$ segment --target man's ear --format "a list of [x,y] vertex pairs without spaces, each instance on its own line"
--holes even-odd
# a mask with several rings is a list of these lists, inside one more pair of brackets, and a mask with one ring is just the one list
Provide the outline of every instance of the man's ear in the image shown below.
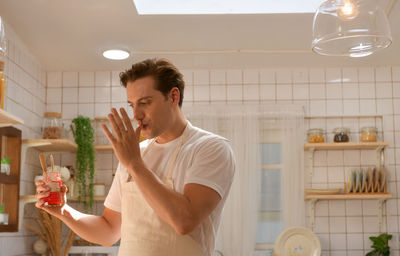
[[177,105],[179,104],[180,96],[180,92],[178,88],[177,87],[173,87],[170,92],[170,96],[172,100],[173,105]]

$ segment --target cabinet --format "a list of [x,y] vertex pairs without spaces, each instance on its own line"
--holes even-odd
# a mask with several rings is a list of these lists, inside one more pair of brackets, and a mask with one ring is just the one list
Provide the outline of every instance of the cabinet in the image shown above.
[[8,158],[10,161],[10,165],[9,174],[1,173],[0,176],[0,204],[4,210],[2,214],[2,224],[0,224],[0,232],[17,232],[19,219],[18,217],[19,209],[18,199],[19,197],[20,173],[21,159],[21,132],[19,129],[12,127],[4,127],[0,129],[1,158]]

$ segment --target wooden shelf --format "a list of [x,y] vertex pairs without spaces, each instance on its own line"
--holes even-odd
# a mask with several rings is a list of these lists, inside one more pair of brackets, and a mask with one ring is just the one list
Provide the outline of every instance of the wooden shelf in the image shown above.
[[15,116],[2,109],[0,109],[0,127],[3,127],[10,126],[14,124],[23,124],[24,122],[23,120],[18,117]]
[[[35,195],[24,195],[20,196],[20,201],[22,201],[26,203],[36,202],[37,201]],[[98,197],[94,197],[94,201],[104,201],[106,197],[107,196],[102,196]],[[76,198],[67,198],[67,201],[75,202],[79,200]]]
[[73,142],[67,139],[24,139],[23,142],[24,146],[31,147],[35,148],[41,151],[48,152],[76,152],[77,150],[77,145]]
[[392,195],[387,193],[364,194],[358,194],[354,193],[356,194],[334,194],[330,195],[312,194],[307,194],[305,198],[307,200],[311,200],[315,199],[320,200],[357,200],[378,199],[388,199],[392,198]]
[[95,145],[94,148],[96,151],[113,151],[112,145]]
[[12,175],[0,174],[0,183],[9,184],[17,184],[19,181],[19,177],[13,176]]
[[309,150],[307,149],[324,150],[343,150],[362,149],[377,149],[381,147],[385,147],[389,145],[389,143],[387,142],[344,142],[342,143],[305,143],[304,148],[304,149]]

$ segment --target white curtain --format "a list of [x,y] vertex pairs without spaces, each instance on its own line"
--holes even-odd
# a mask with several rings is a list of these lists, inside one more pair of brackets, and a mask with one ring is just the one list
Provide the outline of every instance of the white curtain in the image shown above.
[[183,108],[185,115],[192,124],[201,128],[218,134],[230,140],[236,159],[236,171],[231,190],[226,202],[217,241],[217,249],[222,252],[224,256],[244,256],[251,255],[255,247],[256,232],[259,206],[260,202],[261,174],[260,170],[261,164],[260,153],[261,131],[269,125],[281,127],[283,143],[282,150],[284,154],[282,158],[283,164],[282,187],[288,192],[282,193],[281,205],[285,213],[282,217],[290,226],[304,224],[303,173],[303,160],[304,112],[300,106],[268,105],[198,105]]

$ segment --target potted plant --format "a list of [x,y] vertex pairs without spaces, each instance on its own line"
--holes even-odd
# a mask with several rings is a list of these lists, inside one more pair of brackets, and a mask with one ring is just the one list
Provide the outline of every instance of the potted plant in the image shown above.
[[366,256],[389,256],[390,254],[389,240],[391,240],[392,236],[391,234],[383,233],[376,237],[369,237],[370,239],[373,243],[371,246],[374,250],[373,250],[366,254]]
[[[71,128],[75,141],[78,146],[76,157],[76,181],[78,184],[78,202],[83,202],[85,207],[89,206],[91,209],[93,205],[94,190],[93,188],[95,157],[95,153],[93,144],[94,142],[94,130],[91,124],[91,121],[88,117],[79,116],[72,120]],[[87,180],[89,180],[89,186],[87,190]]]

